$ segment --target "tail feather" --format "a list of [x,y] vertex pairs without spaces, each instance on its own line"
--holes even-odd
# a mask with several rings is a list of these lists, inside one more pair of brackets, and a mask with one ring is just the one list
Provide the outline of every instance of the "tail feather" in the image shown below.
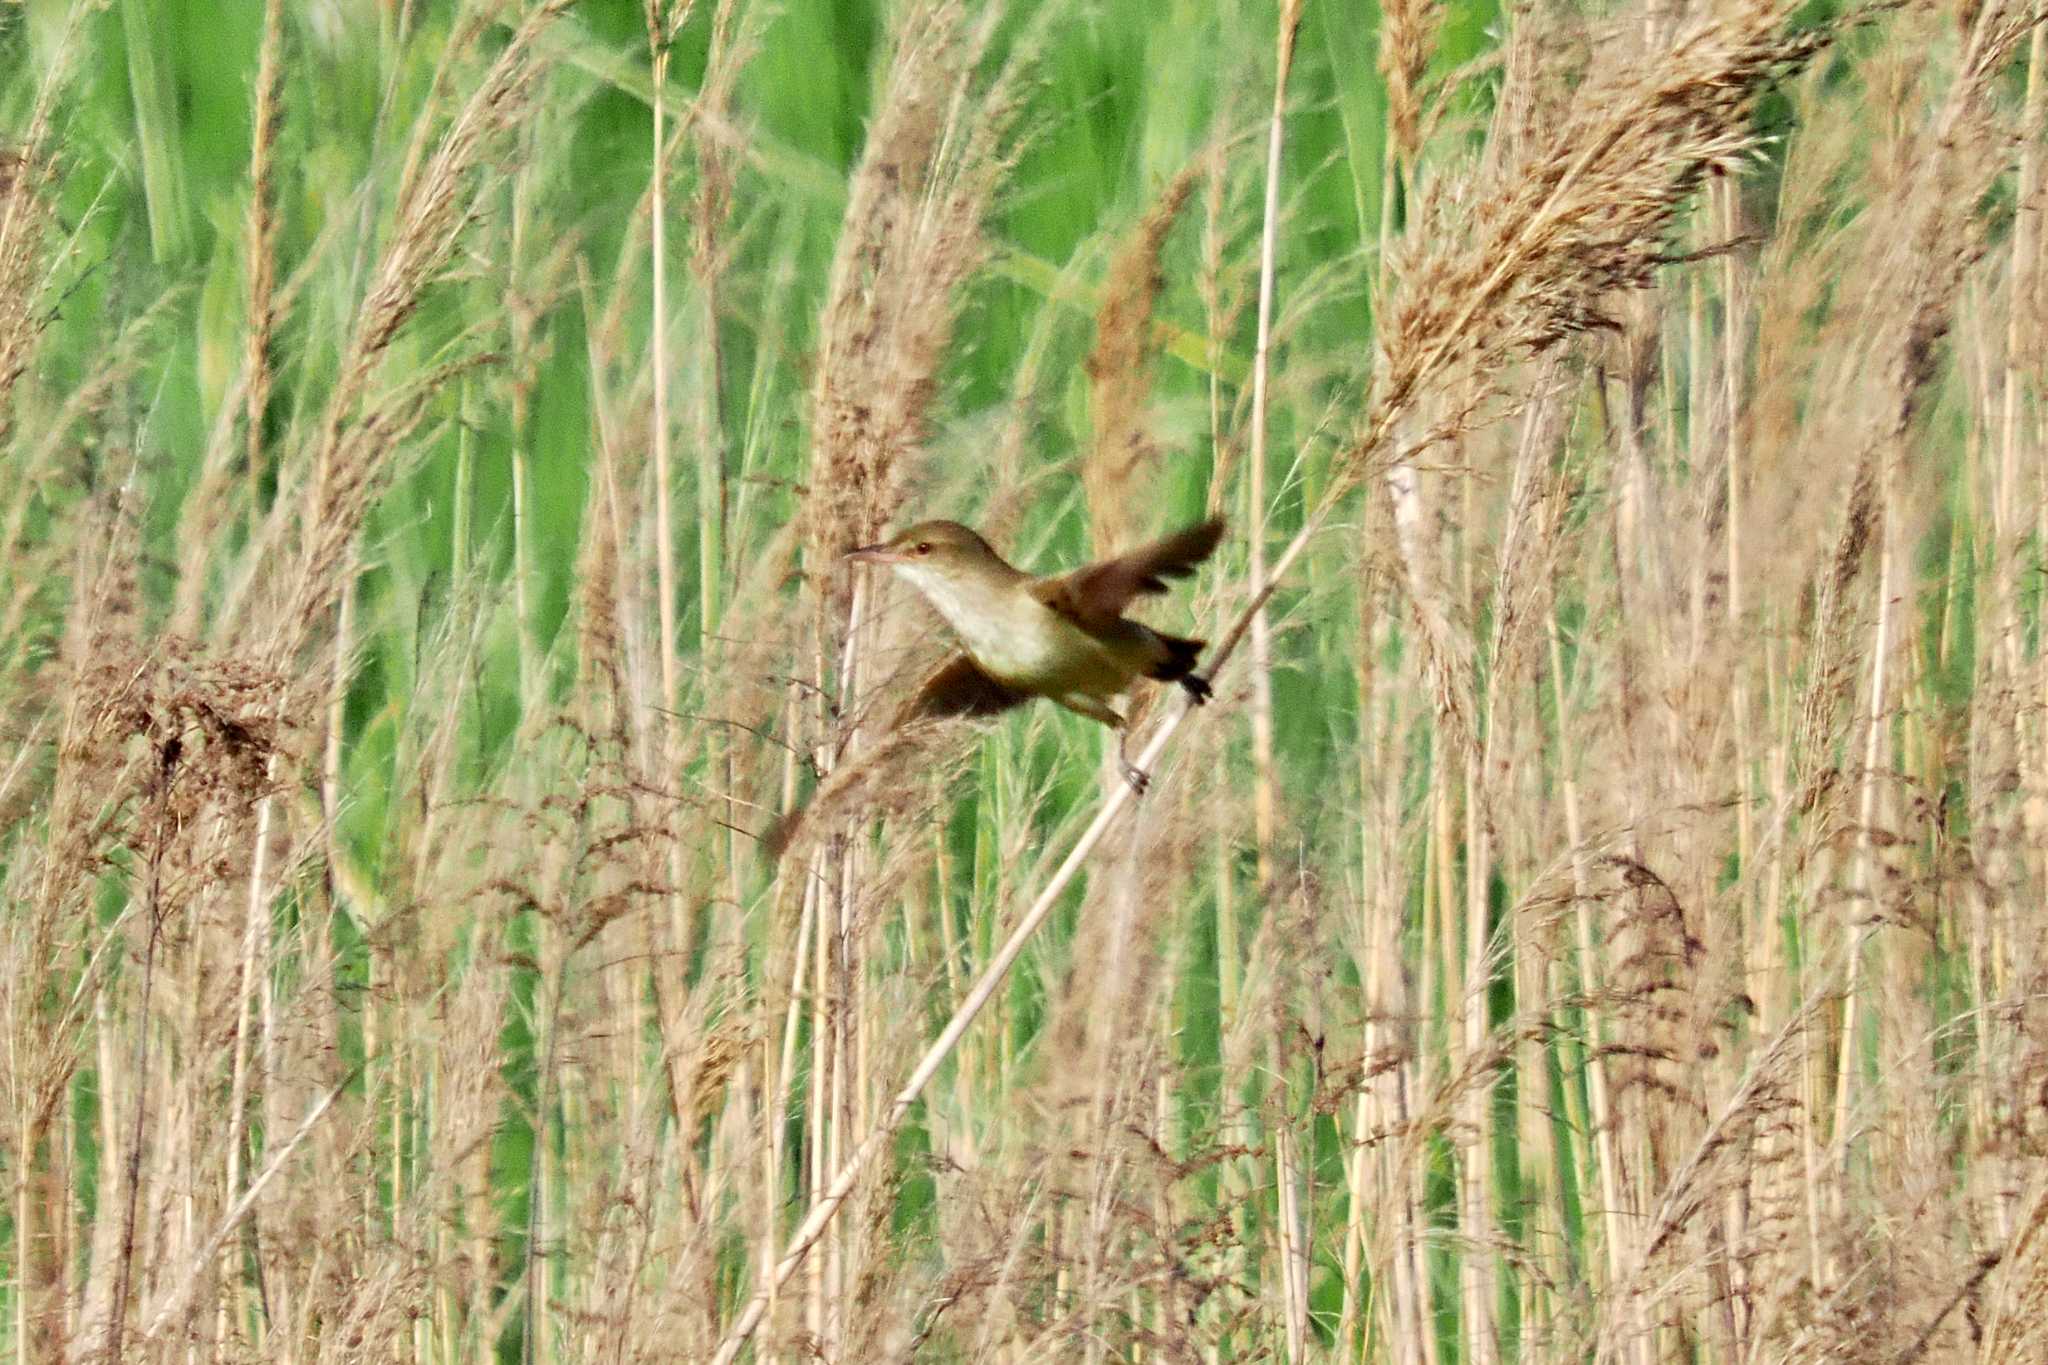
[[1153,632],[1166,653],[1166,657],[1148,670],[1146,676],[1157,681],[1183,681],[1191,676],[1201,652],[1206,646],[1206,641]]

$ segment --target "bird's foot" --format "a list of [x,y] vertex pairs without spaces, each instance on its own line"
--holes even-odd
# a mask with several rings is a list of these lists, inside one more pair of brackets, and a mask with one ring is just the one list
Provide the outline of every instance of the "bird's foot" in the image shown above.
[[1149,788],[1150,778],[1144,771],[1120,755],[1118,760],[1121,774],[1136,796],[1144,796]]
[[1190,694],[1193,704],[1200,705],[1206,704],[1213,695],[1213,689],[1206,678],[1190,673],[1183,676],[1178,680],[1183,688]]

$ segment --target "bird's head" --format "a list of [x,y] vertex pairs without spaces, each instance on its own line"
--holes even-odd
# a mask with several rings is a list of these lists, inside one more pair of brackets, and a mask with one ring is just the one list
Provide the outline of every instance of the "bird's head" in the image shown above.
[[915,524],[885,541],[851,550],[846,557],[855,562],[898,566],[914,578],[951,578],[1008,571],[1008,566],[978,533],[959,523],[942,519]]

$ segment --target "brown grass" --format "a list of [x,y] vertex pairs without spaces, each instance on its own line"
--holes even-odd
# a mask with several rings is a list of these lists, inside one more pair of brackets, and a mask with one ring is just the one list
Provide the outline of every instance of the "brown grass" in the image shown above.
[[[171,530],[162,526],[150,355],[186,306],[181,291],[135,304],[60,390],[43,320],[75,265],[49,97],[0,154],[0,883],[0,1167],[9,1175],[4,1338],[19,1360],[756,1360],[2031,1361],[2044,1350],[2048,764],[2040,595],[2043,36],[2037,6],[1873,7],[1815,26],[1781,3],[1509,15],[1499,61],[1435,72],[1436,12],[1387,6],[1379,56],[1402,209],[1370,295],[1375,331],[1328,342],[1341,294],[1290,238],[1298,84],[1330,75],[1323,15],[1285,5],[1259,97],[1225,98],[1187,167],[1094,229],[987,414],[962,412],[953,384],[999,275],[997,220],[1024,165],[1042,20],[923,0],[895,11],[812,331],[787,322],[794,283],[758,278],[761,176],[743,76],[777,30],[734,5],[649,7],[650,67],[701,35],[707,72],[693,102],[665,90],[647,180],[607,268],[551,234],[545,171],[574,141],[549,115],[559,5],[464,19],[448,40],[362,240],[292,241],[288,7],[269,5],[254,78],[240,343]],[[1159,781],[1143,802],[1095,780],[1098,737],[1038,707],[984,727],[889,722],[939,645],[929,618],[838,556],[912,514],[980,517],[1027,563],[1085,517],[1102,548],[1158,528],[1175,402],[1208,407],[1212,507],[1250,511],[1191,606],[1213,634],[1216,706],[1167,705],[1135,741]],[[443,585],[413,582],[393,491],[446,424],[504,407],[521,518],[569,321],[589,428],[574,552],[537,567],[520,521],[498,566],[480,535]],[[1032,470],[1086,382],[1079,504]],[[297,343],[340,298],[331,375],[306,388]],[[1166,352],[1197,308],[1215,372],[1191,379]],[[475,286],[506,315],[435,308]]]

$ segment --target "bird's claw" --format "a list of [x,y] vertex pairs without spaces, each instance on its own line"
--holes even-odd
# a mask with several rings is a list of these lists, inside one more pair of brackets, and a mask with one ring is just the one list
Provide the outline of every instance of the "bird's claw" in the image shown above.
[[1143,770],[1126,760],[1119,759],[1121,774],[1136,796],[1144,796],[1149,788],[1150,778]]

